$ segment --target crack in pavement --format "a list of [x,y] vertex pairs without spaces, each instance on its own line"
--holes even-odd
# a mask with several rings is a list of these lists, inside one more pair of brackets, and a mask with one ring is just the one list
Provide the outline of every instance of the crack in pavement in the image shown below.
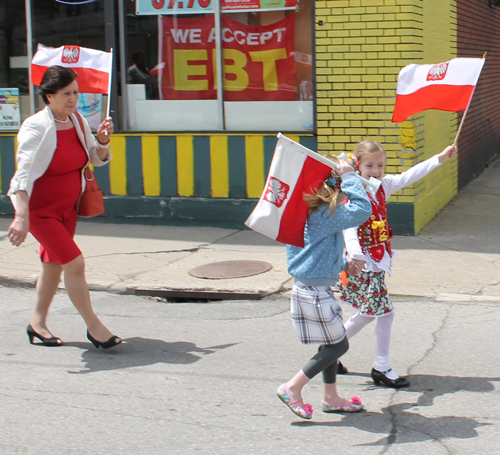
[[204,249],[204,245],[198,247],[192,248],[173,250],[148,251],[128,252],[121,252],[109,253],[97,255],[86,255],[85,257],[86,259],[106,257],[117,256],[123,255],[126,256],[132,255],[157,254],[182,253],[180,252],[197,252],[201,249]]
[[433,342],[429,348],[424,353],[420,359],[416,361],[414,365],[410,366],[408,371],[411,375],[412,370],[420,364],[432,351],[436,347],[438,338],[438,333],[446,326],[446,322],[452,309],[455,307],[455,304],[449,304],[444,315],[440,325],[435,331],[430,334],[433,338]]
[[[395,404],[394,400],[396,396],[396,390],[393,392],[387,409],[390,417],[389,420],[391,427],[387,441],[383,449],[380,453],[383,454],[387,453],[395,444],[398,433],[398,427],[407,428],[404,424],[398,423],[398,419],[399,411],[392,408]],[[438,334],[446,325],[446,320],[447,320],[451,310],[454,306],[452,303],[447,309],[438,328],[433,332],[431,333],[433,340],[431,345],[423,354],[408,370],[408,374],[424,360],[432,351],[437,346]],[[442,445],[440,440],[431,435],[421,431],[418,432],[427,436],[432,440],[436,440]],[[418,431],[414,428],[410,428],[414,431]],[[449,452],[447,448],[445,449]],[[403,409],[402,413],[404,413]]]

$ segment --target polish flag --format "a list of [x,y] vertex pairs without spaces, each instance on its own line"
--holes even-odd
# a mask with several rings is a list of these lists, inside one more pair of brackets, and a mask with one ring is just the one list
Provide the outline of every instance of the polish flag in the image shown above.
[[166,65],[165,62],[162,62],[158,64],[149,71],[151,75],[154,75],[162,73]]
[[304,230],[308,212],[308,208],[303,200],[304,193],[311,193],[318,189],[331,172],[334,166],[333,162],[314,152],[279,133],[278,140],[264,191],[257,205],[244,224],[250,228],[279,242],[302,247],[304,246]]
[[45,71],[51,66],[57,65],[73,69],[79,75],[77,80],[79,91],[83,93],[96,93],[107,94],[109,89],[109,83],[111,74],[112,54],[79,46],[67,45],[57,48],[47,47],[39,43],[37,50],[34,56],[31,65],[31,80],[34,85],[40,86]]
[[401,122],[405,120],[411,115],[426,110],[433,109],[456,112],[467,109],[485,61],[485,58],[456,58],[447,62],[434,65],[430,64],[422,65],[412,64],[405,67],[399,73],[397,85],[397,93],[392,122]]

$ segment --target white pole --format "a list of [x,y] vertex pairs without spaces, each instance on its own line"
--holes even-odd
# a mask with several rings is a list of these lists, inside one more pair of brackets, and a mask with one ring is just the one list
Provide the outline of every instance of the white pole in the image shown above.
[[224,108],[223,95],[223,79],[222,74],[223,70],[222,65],[222,49],[221,36],[220,29],[221,31],[220,10],[220,2],[215,0],[214,5],[214,20],[215,30],[220,30],[216,35],[216,77],[217,89],[218,111],[218,120],[220,130],[225,130]]
[[110,65],[109,72],[108,93],[108,98],[107,103],[106,118],[109,117],[110,112],[111,96],[112,78],[113,58],[113,48],[110,48]]
[[129,127],[129,112],[128,95],[126,73],[126,62],[125,57],[126,53],[125,42],[125,27],[124,22],[125,18],[123,0],[119,0],[118,5],[119,43],[119,52],[121,56],[120,61],[120,76],[122,91],[121,89],[122,107],[122,115],[120,116],[122,128],[127,131]]
[[31,5],[31,0],[25,0],[25,6],[26,28],[27,51],[28,67],[28,79],[29,95],[30,115],[33,115],[35,112],[35,95],[34,86],[31,80],[31,63],[33,56],[33,49],[32,28]]

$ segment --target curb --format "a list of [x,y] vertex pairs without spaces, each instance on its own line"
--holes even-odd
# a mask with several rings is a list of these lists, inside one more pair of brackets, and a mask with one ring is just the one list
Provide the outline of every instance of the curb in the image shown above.
[[[180,289],[143,288],[139,287],[123,286],[115,284],[111,286],[106,286],[99,284],[88,283],[89,291],[102,292],[107,292],[122,295],[135,295],[142,296],[161,297],[167,300],[178,301],[183,299],[190,300],[257,300],[281,298],[290,299],[291,295],[291,289],[283,290],[283,285],[280,285],[274,292],[270,292],[263,294],[259,292],[241,291],[228,291]],[[451,293],[442,293],[434,295],[425,294],[419,295],[398,293],[391,296],[402,298],[431,299],[437,302],[455,302],[459,303],[464,302],[485,302],[500,303],[500,295],[486,295]],[[3,274],[0,274],[0,285],[10,287],[17,287],[29,289],[35,288],[38,275],[22,277]],[[65,290],[64,286],[59,286],[58,290]],[[335,288],[334,292],[339,292]]]

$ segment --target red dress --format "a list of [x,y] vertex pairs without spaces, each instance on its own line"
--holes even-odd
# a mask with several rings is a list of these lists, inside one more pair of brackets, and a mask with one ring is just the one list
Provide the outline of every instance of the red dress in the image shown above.
[[30,232],[40,243],[39,253],[42,262],[57,262],[61,264],[66,264],[79,256],[81,252],[73,239],[76,230],[77,218],[76,205],[81,194],[82,176],[81,171],[88,161],[88,156],[78,138],[75,128],[57,131],[57,146],[51,162],[44,175],[35,181],[29,203],[30,215]]

